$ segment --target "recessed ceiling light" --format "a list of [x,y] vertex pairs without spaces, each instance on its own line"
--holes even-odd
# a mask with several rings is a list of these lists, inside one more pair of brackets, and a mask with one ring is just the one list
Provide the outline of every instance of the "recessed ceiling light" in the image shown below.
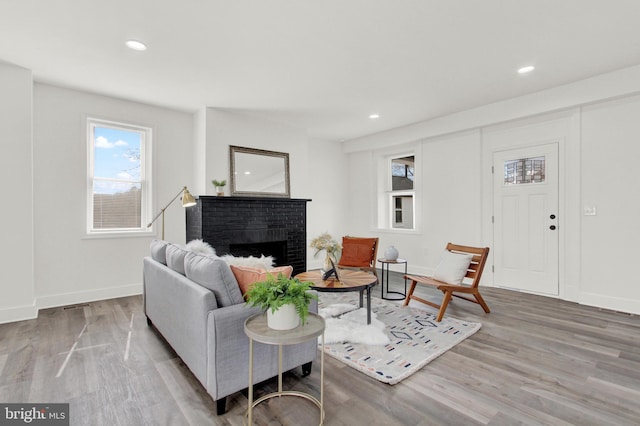
[[143,43],[135,40],[129,40],[125,42],[126,46],[133,50],[142,51],[146,50],[147,46]]
[[525,66],[519,69],[518,68],[518,73],[521,74],[526,74],[532,72],[535,68],[534,66],[530,65],[529,66]]
[[371,119],[376,119],[380,117],[379,114],[377,114],[373,113],[375,114],[370,114],[369,117]]

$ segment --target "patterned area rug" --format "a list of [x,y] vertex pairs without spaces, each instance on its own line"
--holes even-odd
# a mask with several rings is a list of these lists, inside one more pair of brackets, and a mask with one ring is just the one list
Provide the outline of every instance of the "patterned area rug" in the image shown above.
[[[435,321],[436,311],[406,307],[376,298],[372,300],[372,316],[385,325],[383,332],[387,335],[389,343],[383,344],[372,344],[349,342],[339,342],[327,343],[326,336],[331,336],[334,341],[336,334],[332,329],[333,321],[327,321],[327,327],[325,331],[325,353],[378,380],[393,385],[408,377],[442,354],[479,330],[482,324],[458,320],[446,315],[440,323]],[[319,293],[319,304],[320,312],[328,316],[341,317],[335,313],[353,311],[358,305],[358,293],[330,293]],[[374,325],[366,326],[366,314],[356,316],[365,320],[365,326],[373,329]],[[353,309],[345,308],[345,304],[353,305]],[[351,340],[367,341],[367,340],[355,338]]]

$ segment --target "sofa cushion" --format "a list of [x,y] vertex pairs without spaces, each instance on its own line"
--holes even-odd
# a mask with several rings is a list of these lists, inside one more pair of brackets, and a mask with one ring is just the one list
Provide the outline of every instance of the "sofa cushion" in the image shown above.
[[185,275],[191,280],[204,287],[208,288],[213,292],[220,307],[233,305],[244,302],[243,298],[236,280],[228,265],[219,258],[188,252],[185,258],[184,264],[185,268]]
[[293,271],[293,266],[284,266],[273,268],[268,270],[238,265],[230,265],[231,270],[237,281],[242,295],[246,299],[245,295],[253,283],[266,280],[268,273],[276,277],[280,274],[286,275],[286,278],[290,278]]
[[152,258],[156,261],[165,265],[167,264],[166,255],[166,248],[169,243],[163,240],[154,239],[150,244],[150,253]]
[[184,262],[186,254],[190,252],[177,245],[169,243],[166,248],[166,265],[171,269],[185,276],[185,271]]

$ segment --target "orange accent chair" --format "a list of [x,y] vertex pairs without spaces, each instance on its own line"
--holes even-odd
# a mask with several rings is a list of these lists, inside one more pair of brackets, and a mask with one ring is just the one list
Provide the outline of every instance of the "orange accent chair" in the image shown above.
[[376,260],[379,238],[369,238],[344,236],[342,242],[342,250],[341,257],[337,266],[341,268],[354,269],[358,269],[373,273],[377,279]]
[[[480,294],[478,287],[489,252],[489,247],[479,248],[459,245],[448,243],[443,257],[432,277],[412,275],[404,275],[412,282],[404,302],[404,306],[408,305],[411,300],[415,300],[439,309],[436,320],[440,322],[450,301],[453,296],[467,300],[481,305],[486,313],[490,313],[490,309]],[[417,284],[434,287],[443,292],[443,299],[440,305],[421,298],[413,294]],[[458,277],[451,277],[456,274],[444,270],[451,268],[451,263],[446,263],[446,257],[454,263],[458,263]],[[458,257],[462,258],[466,254],[466,261],[470,261],[468,268],[462,259],[455,259],[456,255],[463,255]],[[462,282],[464,278],[472,281],[467,285]],[[454,293],[460,293],[473,296],[473,298],[459,295]]]

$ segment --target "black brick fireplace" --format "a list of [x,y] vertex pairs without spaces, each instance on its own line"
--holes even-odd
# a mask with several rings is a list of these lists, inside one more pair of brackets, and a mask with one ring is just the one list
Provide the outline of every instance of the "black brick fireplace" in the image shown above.
[[236,256],[262,255],[275,257],[276,266],[293,265],[293,275],[306,271],[306,203],[311,200],[305,199],[199,196],[196,206],[186,209],[186,240],[201,239],[212,245],[218,255],[231,254]]

